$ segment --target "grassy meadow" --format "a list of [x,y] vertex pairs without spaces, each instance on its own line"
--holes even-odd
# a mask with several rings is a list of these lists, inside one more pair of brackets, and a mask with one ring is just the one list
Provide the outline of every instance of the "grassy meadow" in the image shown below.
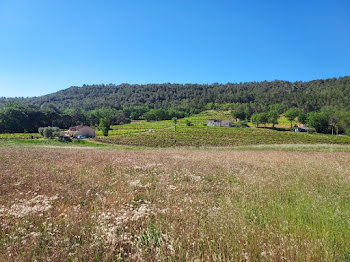
[[96,149],[76,150],[65,148],[13,148],[1,147],[0,153],[0,261],[180,261],[350,261],[350,152],[316,152],[236,150],[196,150],[174,149],[146,150],[106,150]]
[[0,147],[36,147],[41,146],[46,147],[44,146],[61,147],[70,147],[68,146],[75,147],[102,147],[107,145],[103,144],[97,142],[93,140],[81,140],[73,139],[72,142],[66,142],[60,141],[57,139],[46,139],[42,138],[32,139],[16,139],[10,138],[8,139],[0,139]]

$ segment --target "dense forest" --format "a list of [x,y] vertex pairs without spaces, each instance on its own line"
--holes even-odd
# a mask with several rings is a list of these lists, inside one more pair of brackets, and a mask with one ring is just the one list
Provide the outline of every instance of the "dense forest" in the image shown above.
[[133,106],[144,106],[157,109],[173,109],[187,112],[200,111],[204,110],[208,103],[224,104],[229,103],[249,104],[253,112],[260,112],[266,109],[271,104],[281,104],[286,108],[291,108],[296,107],[307,113],[320,110],[323,106],[330,106],[345,110],[350,110],[350,76],[346,77],[326,79],[327,80],[316,80],[307,82],[269,81],[258,82],[217,84],[204,85],[196,84],[158,84],[136,85],[123,84],[119,85],[85,85],[81,87],[73,87],[54,93],[40,97],[26,98],[0,98],[0,107],[4,107],[6,102],[11,101],[38,106],[44,109],[47,107],[53,106],[60,110],[64,110],[68,108],[79,108],[83,110],[91,110],[101,108],[111,108],[119,110],[124,107]]

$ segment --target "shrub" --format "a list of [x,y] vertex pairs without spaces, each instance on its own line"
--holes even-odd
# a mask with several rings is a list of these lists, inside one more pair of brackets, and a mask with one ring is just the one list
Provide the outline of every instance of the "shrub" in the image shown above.
[[41,135],[45,138],[51,138],[49,139],[60,136],[61,133],[58,127],[53,127],[47,126],[49,127],[40,127],[38,130],[40,134]]
[[309,128],[308,130],[307,128],[307,133],[312,134],[316,132],[317,131],[313,128]]
[[69,137],[63,136],[59,136],[59,141],[64,142],[72,142],[72,139]]
[[235,122],[234,127],[237,127],[242,128],[249,127],[248,123],[246,122],[248,121],[240,121],[236,123]]
[[44,136],[43,131],[44,131],[44,127],[40,127],[38,130],[39,134],[42,136]]
[[190,120],[186,119],[185,122],[186,125],[189,126],[193,126],[192,122]]

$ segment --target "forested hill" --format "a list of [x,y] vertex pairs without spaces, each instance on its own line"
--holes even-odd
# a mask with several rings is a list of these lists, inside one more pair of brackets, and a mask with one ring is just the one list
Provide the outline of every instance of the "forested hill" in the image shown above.
[[107,85],[85,85],[81,87],[73,87],[54,93],[40,97],[26,98],[14,98],[12,99],[0,98],[0,107],[7,101],[14,101],[27,104],[33,104],[39,106],[52,105],[59,109],[73,108],[78,107],[82,109],[88,110],[105,107],[119,109],[124,106],[145,105],[151,108],[170,108],[182,110],[197,109],[202,110],[209,102],[215,102],[219,104],[232,103],[249,103],[251,107],[258,111],[263,110],[267,105],[272,104],[280,103],[284,105],[288,108],[297,107],[304,110],[305,112],[316,111],[325,106],[334,106],[341,109],[350,110],[350,76],[345,77],[311,81],[307,82],[270,81],[257,82],[202,85],[198,84],[172,84],[168,83],[162,84],[132,85],[127,84],[115,85],[111,84]]

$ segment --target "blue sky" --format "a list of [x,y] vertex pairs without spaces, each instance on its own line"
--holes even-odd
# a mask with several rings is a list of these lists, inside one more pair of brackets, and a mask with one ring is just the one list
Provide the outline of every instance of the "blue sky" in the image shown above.
[[317,1],[311,0],[270,1],[200,0],[103,0],[99,1],[81,0],[0,0],[0,96],[38,96],[67,88],[73,85],[108,83],[199,83],[260,81],[277,79],[295,81],[344,76],[350,74],[350,0]]

